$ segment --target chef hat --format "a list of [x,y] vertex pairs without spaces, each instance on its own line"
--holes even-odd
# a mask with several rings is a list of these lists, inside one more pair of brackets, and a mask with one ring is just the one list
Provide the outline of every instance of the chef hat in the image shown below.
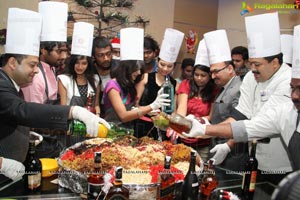
[[120,48],[120,39],[116,37],[112,39],[111,42],[113,48]]
[[89,23],[83,22],[78,22],[74,24],[74,27],[72,39],[72,43],[71,54],[74,55],[74,54],[77,55],[91,56],[93,41],[94,25]]
[[277,55],[281,52],[280,41],[280,28],[279,24],[278,13],[271,13],[263,14],[247,17],[245,17],[246,30],[247,36],[249,54],[249,58],[259,58]]
[[67,40],[67,27],[68,9],[68,5],[67,3],[59,2],[45,1],[39,3],[39,8],[38,6],[39,13],[43,16],[43,20],[41,37],[41,41],[57,41],[66,42]]
[[300,25],[294,27],[293,44],[293,54],[292,71],[292,78],[295,78],[300,79]]
[[41,29],[42,23],[42,17],[39,13],[32,11],[23,9],[15,8],[9,8],[8,12],[7,31],[5,50],[5,53],[18,54],[28,55],[39,56],[40,40]]
[[159,58],[167,62],[174,63],[175,63],[180,50],[181,45],[185,34],[177,30],[171,28],[167,28],[165,31],[164,36],[161,47]]
[[280,35],[281,43],[281,51],[283,54],[283,62],[291,64],[292,63],[292,59],[293,43],[293,35],[286,34],[282,34]]
[[215,30],[217,31],[212,31],[204,34],[204,37],[207,48],[209,59],[209,63],[212,64],[218,63],[231,60],[231,52],[228,40],[227,35],[225,30]]
[[199,43],[197,52],[195,62],[195,66],[198,65],[203,65],[209,67],[210,67],[210,63],[209,62],[207,49],[206,44],[204,39],[202,39]]
[[144,30],[140,28],[125,28],[120,30],[120,36],[121,45],[120,52],[120,60],[139,60],[143,61],[144,57],[143,49],[144,37]]

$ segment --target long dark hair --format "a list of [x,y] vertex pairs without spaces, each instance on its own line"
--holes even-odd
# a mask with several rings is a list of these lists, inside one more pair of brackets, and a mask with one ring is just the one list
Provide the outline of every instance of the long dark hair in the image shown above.
[[[143,61],[131,60],[123,60],[125,61],[120,61],[120,63],[116,70],[118,73],[113,74],[121,88],[122,91],[125,96],[129,94],[131,98],[131,102],[134,102],[136,98],[137,92],[135,87],[136,83],[137,83],[141,80],[144,73],[143,68],[144,70],[144,63]],[[141,70],[141,75],[140,75],[135,79],[137,80],[133,80],[131,76],[133,72],[138,71],[136,70]]]
[[[205,72],[209,74],[210,72],[210,68],[206,66],[202,65],[196,65],[193,70],[192,74],[192,78],[189,81],[190,86],[190,90],[188,98],[192,98],[196,96],[198,96],[199,90],[199,88],[194,80],[194,78],[193,77],[196,69],[200,69],[200,70]],[[214,89],[215,87],[214,80],[211,78],[204,88],[200,91],[200,94],[203,102],[212,102],[214,98]]]
[[66,66],[63,73],[65,74],[72,75],[74,80],[76,81],[77,75],[77,74],[75,71],[75,65],[78,60],[85,59],[86,57],[88,64],[86,71],[85,70],[84,74],[86,77],[88,82],[92,87],[95,92],[96,92],[96,88],[94,74],[93,69],[92,58],[87,56],[79,55],[71,55],[66,62]]

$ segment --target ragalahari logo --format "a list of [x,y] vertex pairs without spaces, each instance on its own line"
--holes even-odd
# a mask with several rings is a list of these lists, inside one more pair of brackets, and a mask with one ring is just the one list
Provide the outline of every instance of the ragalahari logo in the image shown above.
[[250,12],[253,12],[253,8],[249,6],[246,2],[242,2],[241,13],[240,11],[241,16],[242,16]]

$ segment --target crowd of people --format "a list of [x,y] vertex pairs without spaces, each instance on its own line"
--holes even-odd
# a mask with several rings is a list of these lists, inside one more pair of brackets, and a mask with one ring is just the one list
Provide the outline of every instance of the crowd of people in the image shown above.
[[[58,129],[67,132],[69,119],[77,119],[84,122],[90,135],[97,136],[99,122],[110,128],[109,121],[134,130],[134,137],[150,136],[157,140],[176,140],[172,142],[183,143],[196,149],[204,161],[213,158],[215,164],[230,170],[242,170],[248,156],[248,141],[254,138],[272,137],[270,144],[257,144],[257,157],[261,176],[271,180],[276,184],[289,172],[300,169],[299,148],[299,134],[296,123],[299,100],[300,77],[299,50],[300,43],[299,26],[294,27],[299,34],[280,36],[280,27],[277,13],[262,14],[245,18],[248,47],[240,46],[230,48],[226,30],[217,30],[205,33],[199,44],[195,58],[184,58],[181,63],[181,77],[173,77],[184,35],[176,29],[167,28],[161,45],[152,37],[145,34],[142,28],[125,28],[120,30],[119,38],[110,39],[104,36],[94,37],[94,27],[91,23],[79,22],[75,23],[72,38],[72,44],[69,51],[67,43],[67,29],[64,25],[67,20],[68,5],[60,2],[39,2],[39,12],[13,8],[9,9],[5,52],[1,57],[0,84],[0,131],[0,168],[2,173],[13,180],[23,173],[15,173],[24,170],[22,163],[25,158],[29,142],[29,129],[34,130],[43,135],[47,129],[53,134]],[[174,113],[180,114],[193,122],[193,127],[189,133],[177,133],[169,128],[166,132],[153,128],[152,115],[158,114],[161,107],[175,103]],[[175,90],[175,101],[171,102],[161,88],[167,76]],[[94,114],[83,108],[89,95],[93,95]],[[26,44],[17,39],[26,31],[33,34],[25,34]],[[203,140],[202,135],[217,136]],[[198,118],[204,118],[205,124],[199,122]],[[61,143],[62,138],[57,135],[56,140]],[[274,172],[264,176],[263,171]],[[29,20],[15,20],[24,17]],[[59,17],[52,19],[53,13]]]

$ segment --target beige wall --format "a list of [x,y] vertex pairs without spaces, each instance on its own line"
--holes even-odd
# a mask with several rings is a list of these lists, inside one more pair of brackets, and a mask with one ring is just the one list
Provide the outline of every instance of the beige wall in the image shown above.
[[[243,16],[240,15],[241,7],[243,0],[219,0],[218,22],[217,29],[226,29],[228,37],[231,48],[232,48],[238,45],[243,45],[247,47],[247,42],[245,29],[244,17],[249,16],[271,12],[264,9],[254,9],[254,11]],[[297,12],[297,14],[291,14],[291,10],[283,9],[281,13],[279,13],[279,17],[281,30],[281,33],[293,34],[293,26],[300,24],[300,10],[293,10],[293,12]],[[254,3],[286,3],[286,4],[295,2],[292,0],[246,0],[248,5],[254,8]],[[276,11],[275,9],[270,11]]]
[[[215,30],[217,26],[218,8],[218,0],[176,0],[175,7],[174,28],[179,30],[187,35],[189,30],[194,30],[198,35],[198,42],[203,38],[203,34],[210,31]],[[187,58],[195,58],[195,54],[186,53],[186,46],[184,41],[181,48],[179,55],[177,59],[177,65],[174,73],[174,77],[178,77],[180,74],[180,67],[182,59]]]
[[[255,9],[253,13],[246,14],[245,16],[240,15],[242,0],[136,0],[133,9],[126,9],[124,12],[129,15],[130,19],[134,19],[136,15],[142,16],[146,19],[150,20],[150,24],[145,27],[145,34],[151,34],[160,44],[162,40],[165,28],[169,27],[177,29],[187,34],[190,29],[195,30],[198,34],[199,40],[203,38],[203,34],[206,32],[217,29],[226,29],[231,47],[239,45],[246,45],[246,37],[245,32],[244,17],[263,13],[268,12],[264,10]],[[0,29],[5,28],[6,26],[7,11],[9,7],[16,7],[28,9],[36,11],[39,0],[0,0]],[[297,14],[279,14],[282,33],[292,33],[293,26],[300,24],[300,9]],[[293,0],[248,0],[247,3],[251,6],[258,2],[261,3],[293,3]],[[183,58],[188,57],[195,57],[195,55],[185,53],[185,44],[184,41],[178,58],[179,65]],[[82,8],[76,8],[76,2],[73,0],[56,0],[67,2],[71,10],[82,11]],[[3,52],[3,46],[0,46],[0,53]],[[72,23],[68,28],[72,31]],[[175,77],[178,73],[176,69]]]
[[[39,0],[0,0],[0,29],[6,28],[7,20],[8,8],[13,7],[21,8],[30,10],[37,11],[38,7],[37,5],[38,1]],[[0,53],[2,53],[4,52],[4,48],[1,44],[0,46]]]

